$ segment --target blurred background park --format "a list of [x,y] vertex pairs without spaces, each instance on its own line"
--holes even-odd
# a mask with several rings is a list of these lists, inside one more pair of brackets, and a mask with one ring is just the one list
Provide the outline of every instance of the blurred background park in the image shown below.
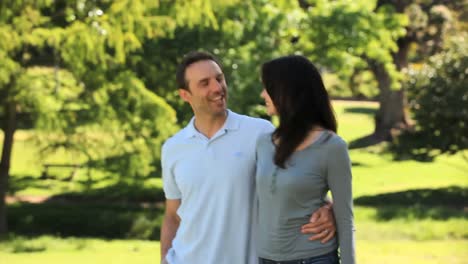
[[240,113],[267,118],[260,96],[259,64],[276,56],[295,53],[307,56],[320,68],[338,116],[339,134],[348,141],[353,165],[355,215],[357,230],[357,258],[359,263],[468,263],[468,52],[467,35],[468,1],[461,0],[134,0],[0,0],[0,136],[1,157],[0,170],[0,264],[59,263],[159,263],[159,235],[164,203],[160,173],[160,149],[162,142],[188,122],[192,110],[178,98],[175,82],[175,67],[182,56],[193,49],[209,51],[221,58],[229,87],[229,108]]

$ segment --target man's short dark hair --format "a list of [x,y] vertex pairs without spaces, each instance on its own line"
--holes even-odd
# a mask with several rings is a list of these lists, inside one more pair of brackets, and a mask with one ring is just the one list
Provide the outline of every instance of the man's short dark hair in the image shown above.
[[185,55],[184,57],[178,66],[176,73],[176,80],[178,88],[189,90],[188,83],[186,79],[185,78],[186,69],[191,65],[199,61],[209,60],[214,61],[222,70],[222,65],[216,57],[210,53],[202,51],[194,51]]

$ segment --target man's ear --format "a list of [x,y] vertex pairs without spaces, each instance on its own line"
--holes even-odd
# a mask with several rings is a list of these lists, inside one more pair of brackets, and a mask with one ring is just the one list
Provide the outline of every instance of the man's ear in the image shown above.
[[183,89],[181,88],[178,90],[179,94],[179,95],[183,101],[188,102],[190,102],[191,93],[187,89]]

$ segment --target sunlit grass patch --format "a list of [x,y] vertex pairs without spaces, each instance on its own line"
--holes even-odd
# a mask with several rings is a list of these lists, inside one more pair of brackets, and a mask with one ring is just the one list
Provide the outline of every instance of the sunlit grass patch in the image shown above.
[[[56,263],[70,263],[74,264],[85,263],[113,263],[122,264],[127,263],[138,264],[159,263],[160,255],[159,242],[153,241],[129,240],[106,240],[86,238],[60,238],[49,236],[42,236],[37,238],[16,237],[12,237],[7,241],[0,242],[0,259],[1,263],[16,264]],[[15,251],[15,246],[19,244],[31,248],[41,246],[42,251],[32,251],[28,252],[22,251]]]

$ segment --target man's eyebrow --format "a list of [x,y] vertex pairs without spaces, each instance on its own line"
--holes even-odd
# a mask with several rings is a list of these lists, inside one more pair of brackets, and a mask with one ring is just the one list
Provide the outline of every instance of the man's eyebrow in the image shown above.
[[[210,78],[213,78],[211,77],[207,77],[203,78],[197,81],[198,84],[200,84],[200,83],[209,81]],[[216,74],[215,78],[223,77],[224,79],[224,73],[220,73]]]
[[198,83],[200,83],[204,82],[209,81],[210,78],[208,77],[204,78],[203,78],[198,81]]

